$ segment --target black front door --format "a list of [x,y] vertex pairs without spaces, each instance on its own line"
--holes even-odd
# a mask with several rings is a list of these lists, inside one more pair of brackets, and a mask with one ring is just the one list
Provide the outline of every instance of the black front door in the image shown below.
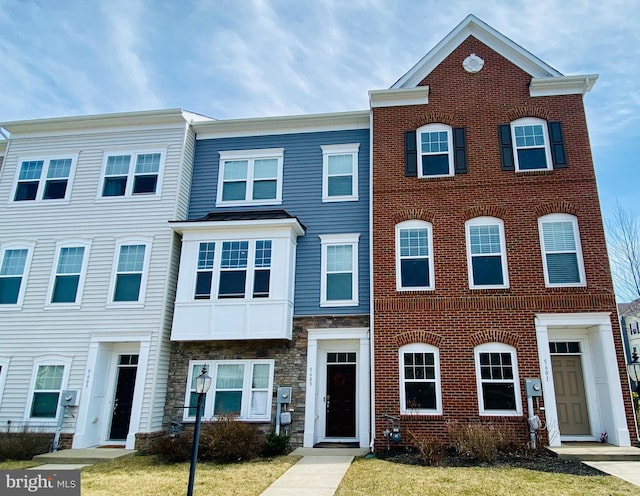
[[326,437],[335,437],[348,438],[355,437],[356,433],[356,364],[337,364],[327,363],[326,403]]
[[126,440],[129,429],[137,369],[138,355],[120,355],[118,368],[117,372],[116,387],[109,439],[112,440]]

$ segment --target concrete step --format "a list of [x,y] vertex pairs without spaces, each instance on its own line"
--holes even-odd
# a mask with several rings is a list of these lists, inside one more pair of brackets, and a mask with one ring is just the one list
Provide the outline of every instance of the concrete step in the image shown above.
[[636,461],[640,462],[640,448],[634,447],[622,447],[610,445],[606,443],[577,443],[564,443],[559,447],[548,447],[547,449],[561,458],[572,459],[576,459],[582,461],[612,462],[617,461]]
[[129,450],[118,448],[89,448],[87,449],[70,449],[33,456],[33,460],[39,463],[46,464],[93,464],[111,460],[122,457],[133,456],[137,450]]

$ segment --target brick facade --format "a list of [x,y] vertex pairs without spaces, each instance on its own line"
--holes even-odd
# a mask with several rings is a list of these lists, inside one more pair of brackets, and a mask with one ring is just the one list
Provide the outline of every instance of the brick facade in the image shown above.
[[[537,313],[610,312],[623,392],[628,389],[614,297],[583,104],[581,95],[529,97],[531,76],[473,37],[468,37],[419,84],[429,86],[429,104],[373,108],[373,261],[376,449],[385,446],[383,414],[399,415],[399,346],[412,342],[438,343],[440,356],[443,414],[434,416],[402,416],[403,426],[428,436],[444,436],[448,420],[503,420],[479,416],[473,346],[496,340],[516,347],[524,415],[506,419],[518,425],[524,441],[527,437],[526,404],[522,379],[541,376],[534,319]],[[568,168],[549,171],[521,173],[501,170],[497,127],[524,115],[562,122]],[[466,129],[468,173],[445,178],[423,179],[404,176],[404,133],[434,121]],[[567,213],[577,216],[588,285],[575,288],[545,288],[537,218],[550,213]],[[504,220],[510,289],[469,289],[464,221],[479,216],[493,216]],[[426,220],[433,224],[433,251],[435,263],[435,291],[396,292],[395,224],[408,219]],[[486,61],[481,71],[472,75],[464,70],[461,62],[473,52]],[[629,396],[624,394],[629,432],[635,432]]]
[[275,397],[277,386],[292,386],[292,403],[288,406],[292,416],[292,423],[289,429],[291,447],[303,446],[307,363],[307,329],[369,327],[369,316],[334,316],[332,317],[296,317],[293,321],[293,339],[289,341],[279,340],[181,342],[173,343],[172,348],[165,414],[165,423],[168,427],[169,420],[180,420],[182,416],[190,360],[270,359],[275,360],[274,375],[274,384],[271,422],[261,422],[257,423],[261,431],[266,433],[275,429],[276,404]]

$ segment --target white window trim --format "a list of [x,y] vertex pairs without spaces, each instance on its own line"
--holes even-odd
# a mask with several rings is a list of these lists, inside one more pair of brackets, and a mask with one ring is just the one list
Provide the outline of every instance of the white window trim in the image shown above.
[[[577,218],[573,215],[560,213],[553,213],[538,218],[538,227],[541,251],[545,284],[546,287],[584,287],[587,285],[581,244],[581,240],[579,231]],[[580,280],[578,283],[563,284],[549,282],[549,278],[544,240],[542,227],[543,223],[566,222],[568,221],[572,222],[573,226],[576,248],[576,256]]]
[[[157,198],[161,196],[163,177],[167,152],[166,148],[153,148],[151,149],[121,150],[112,150],[104,152],[101,175],[96,198],[101,201],[110,202],[125,199],[142,199]],[[135,175],[135,169],[138,155],[154,154],[160,153],[160,160],[155,193],[132,194],[133,186]],[[123,156],[125,155],[131,156],[131,160],[127,177],[127,181],[124,195],[120,196],[103,196],[103,192],[106,175],[107,162],[109,157],[114,156]]]
[[[320,307],[335,307],[358,306],[359,302],[359,297],[358,290],[359,286],[358,269],[358,248],[360,233],[352,233],[348,234],[329,234],[319,235],[321,243],[321,284]],[[352,245],[352,300],[328,300],[326,296],[327,286],[327,247],[337,245]]]
[[[510,122],[514,163],[516,172],[532,172],[544,170],[552,170],[553,168],[547,121],[543,119],[530,117],[525,117]],[[534,169],[520,169],[518,153],[518,149],[516,142],[515,127],[520,126],[525,126],[527,125],[541,125],[543,131],[545,155],[547,166],[546,168]],[[526,149],[530,147],[523,147],[520,149]]]
[[[501,219],[492,217],[476,217],[465,222],[467,260],[469,289],[502,289],[509,288],[509,282],[506,249],[506,243],[504,229],[504,223]],[[503,281],[503,285],[475,285],[473,278],[473,267],[472,263],[474,255],[471,252],[471,238],[470,231],[472,226],[486,226],[488,225],[498,225],[500,241],[500,253]]]
[[38,368],[44,365],[49,365],[56,366],[60,365],[64,366],[63,375],[60,390],[60,392],[68,388],[68,383],[72,361],[71,357],[60,355],[48,355],[35,358],[33,364],[29,392],[27,399],[27,403],[25,407],[24,421],[35,421],[39,424],[50,425],[57,425],[58,420],[63,410],[60,406],[59,401],[57,406],[56,417],[51,419],[45,419],[37,417],[30,417],[34,394]]
[[22,309],[23,304],[30,272],[30,267],[36,242],[26,241],[15,241],[0,245],[0,268],[4,260],[5,252],[8,250],[27,249],[27,256],[23,273],[17,301],[15,304],[0,304],[0,311]]
[[[144,307],[147,284],[153,237],[127,237],[117,239],[113,256],[113,260],[110,287],[107,306],[140,307]],[[143,268],[141,279],[139,297],[137,301],[114,301],[117,276],[117,270],[121,246],[125,245],[145,245],[145,252]]]
[[[275,359],[240,359],[236,360],[190,360],[189,364],[185,395],[184,405],[189,406],[191,390],[190,387],[194,370],[194,366],[198,366],[197,372],[200,376],[202,366],[206,366],[208,375],[212,378],[211,387],[205,398],[203,419],[215,419],[214,414],[217,365],[223,365],[230,364],[237,365],[241,364],[245,365],[243,383],[243,398],[240,415],[236,420],[241,421],[263,421],[267,422],[271,421],[271,417],[273,398],[274,379],[275,363]],[[270,372],[267,396],[266,416],[250,416],[251,390],[251,373],[255,364],[268,364],[270,367]],[[189,408],[184,408],[183,420],[188,421],[194,420],[195,416],[189,416]]]
[[[276,247],[275,240],[271,237],[267,236],[258,238],[252,237],[233,239],[203,239],[198,241],[195,245],[195,267],[192,278],[191,285],[191,299],[196,302],[205,301],[224,301],[240,301],[255,300],[264,302],[272,299],[274,270],[274,251]],[[221,269],[222,255],[222,247],[225,242],[248,242],[248,248],[247,267],[235,270],[246,270],[245,287],[245,295],[241,298],[219,298],[220,278],[221,273],[227,269]],[[256,245],[258,241],[271,241],[271,264],[269,268],[271,280],[269,296],[265,297],[253,297],[253,291],[256,271],[264,268],[256,268]],[[210,298],[195,298],[195,292],[197,283],[197,279],[199,254],[199,248],[201,243],[215,243],[212,273],[212,279],[210,291]]]
[[[323,156],[322,202],[356,201],[359,199],[358,190],[358,161],[359,143],[354,143],[350,144],[321,145]],[[329,196],[328,186],[329,178],[329,157],[335,155],[351,155],[352,159],[352,194],[348,195],[333,196]]]
[[[487,416],[522,416],[522,406],[519,374],[517,360],[517,352],[515,348],[507,344],[496,342],[492,342],[476,346],[474,349],[474,355],[476,378],[478,407],[480,415]],[[507,352],[511,354],[512,361],[513,379],[516,410],[485,410],[484,405],[482,387],[483,382],[481,378],[480,361],[480,353],[505,353]],[[505,384],[512,381],[504,380]]]
[[[219,151],[218,182],[216,196],[216,206],[222,207],[227,206],[254,205],[276,205],[282,203],[283,175],[283,162],[284,148],[273,148],[269,149],[242,150],[226,151]],[[256,159],[277,159],[276,195],[276,199],[265,199],[255,200],[251,199],[253,192],[253,164]],[[246,160],[249,162],[247,170],[246,187],[246,196],[245,200],[240,200],[222,201],[222,196],[224,181],[224,163],[228,160]]]
[[[433,248],[433,229],[432,224],[426,221],[416,220],[408,220],[396,224],[395,229],[395,251],[396,273],[396,290],[401,292],[406,291],[430,291],[435,290],[434,249]],[[429,248],[428,262],[429,280],[430,284],[428,286],[402,287],[402,280],[400,248],[400,231],[406,229],[413,229],[416,228],[426,228],[427,232]]]
[[[423,343],[413,343],[399,347],[400,386],[400,413],[408,415],[442,415],[441,383],[441,379],[439,355],[439,350],[437,347]],[[416,409],[406,408],[404,366],[404,352],[415,353],[433,353],[434,357],[436,396],[436,407],[434,410],[428,409]]]
[[[419,127],[416,131],[417,155],[417,162],[418,178],[424,178],[451,177],[455,175],[453,140],[453,131],[451,126],[439,123],[432,123]],[[423,175],[422,158],[423,155],[422,150],[421,134],[425,132],[442,132],[447,131],[448,151],[449,172],[447,174],[429,175]]]
[[[70,199],[78,156],[77,152],[68,154],[61,154],[52,156],[24,157],[19,159],[15,174],[10,200],[10,204],[14,205],[31,204],[34,202],[38,203],[43,202],[46,204],[55,203],[68,203]],[[63,160],[65,159],[71,159],[71,164],[64,198],[54,199],[42,199],[43,196],[49,167],[52,160]],[[37,190],[36,197],[34,200],[26,200],[16,201],[15,197],[17,190],[22,163],[30,161],[42,161],[44,162]]]
[[[91,240],[81,239],[75,239],[73,240],[66,240],[58,241],[56,245],[56,249],[49,285],[45,307],[50,308],[63,308],[78,307],[81,305],[89,258],[91,245]],[[79,277],[78,286],[76,294],[76,298],[74,302],[62,302],[53,303],[52,300],[56,279],[59,260],[62,248],[73,248],[75,247],[84,247],[84,253],[81,270]]]

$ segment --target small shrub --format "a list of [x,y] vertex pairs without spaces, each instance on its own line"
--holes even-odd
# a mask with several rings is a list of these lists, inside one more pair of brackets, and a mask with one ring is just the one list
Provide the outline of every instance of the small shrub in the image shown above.
[[200,441],[200,459],[204,461],[212,461],[218,463],[231,463],[248,460],[255,458],[263,452],[264,439],[262,435],[254,425],[234,420],[228,418],[220,418],[216,421],[202,426]]
[[26,425],[20,432],[8,432],[0,433],[0,461],[5,460],[30,460],[36,455],[46,453],[50,451],[53,438],[53,434],[34,431]]
[[185,462],[190,460],[193,438],[193,430],[183,431],[174,436],[165,436],[160,438],[155,441],[150,450],[151,454],[156,455],[158,459],[161,463],[169,464]]
[[265,440],[263,455],[268,457],[271,456],[277,456],[282,455],[288,452],[290,448],[289,444],[290,442],[290,436],[277,434],[273,431],[266,435]]
[[440,441],[436,439],[429,439],[420,437],[410,430],[408,430],[409,437],[411,438],[413,445],[416,448],[420,455],[421,460],[425,465],[432,466],[440,466],[445,455],[445,445]]
[[508,425],[497,425],[489,423],[469,423],[461,425],[457,423],[451,423],[448,427],[449,435],[452,445],[460,455],[474,458],[482,462],[490,462],[495,460],[499,453],[510,453],[515,451],[518,447],[514,430],[512,426]]

